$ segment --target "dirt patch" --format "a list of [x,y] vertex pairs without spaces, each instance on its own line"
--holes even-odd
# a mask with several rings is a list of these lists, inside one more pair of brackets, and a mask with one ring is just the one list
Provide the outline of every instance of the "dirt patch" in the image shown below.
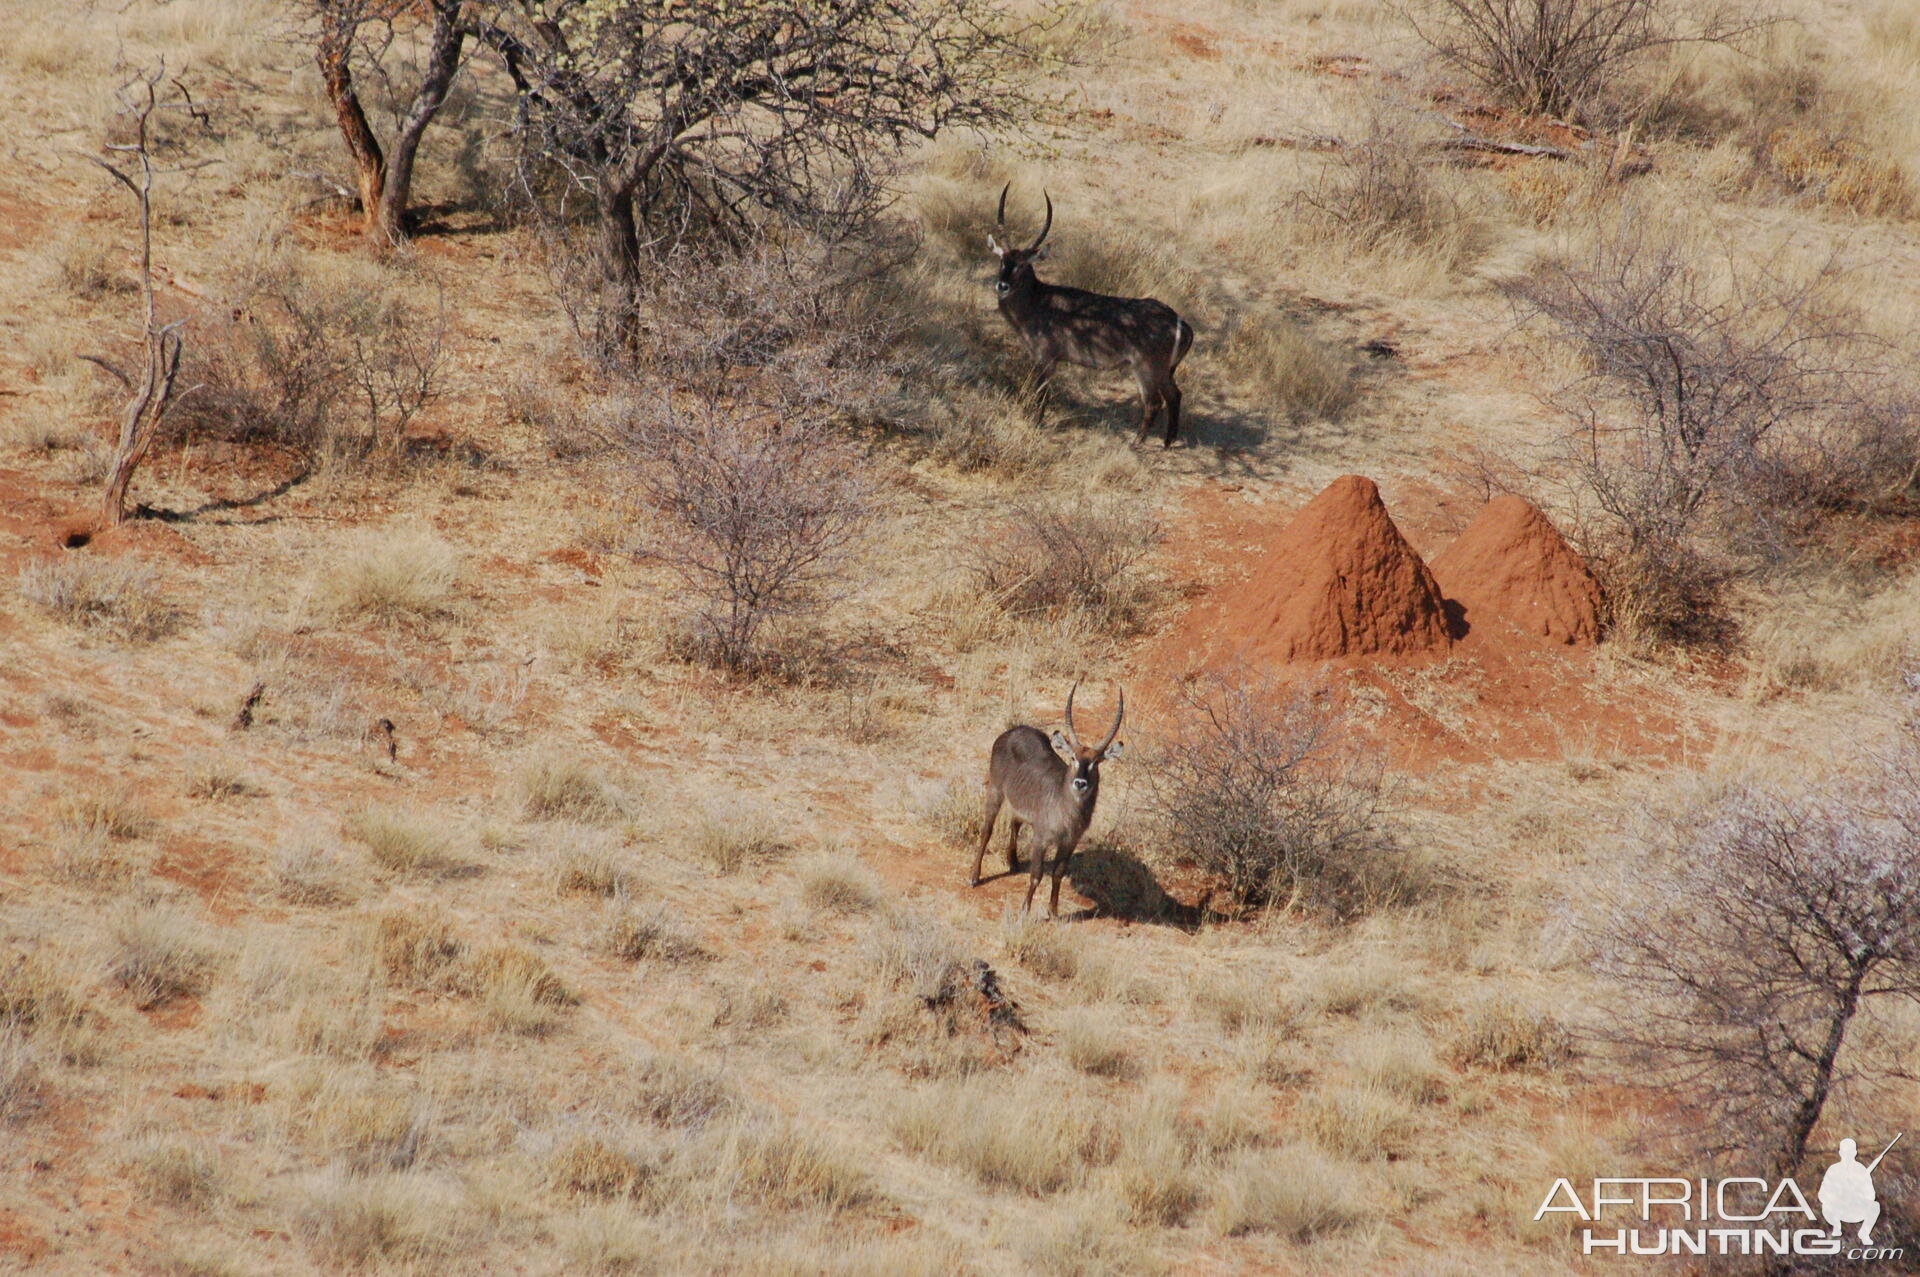
[[1592,645],[1600,640],[1601,591],[1589,567],[1540,511],[1521,497],[1508,495],[1494,499],[1451,545],[1432,561],[1432,571],[1448,602],[1457,605],[1467,628],[1506,621],[1526,637],[1558,645]]

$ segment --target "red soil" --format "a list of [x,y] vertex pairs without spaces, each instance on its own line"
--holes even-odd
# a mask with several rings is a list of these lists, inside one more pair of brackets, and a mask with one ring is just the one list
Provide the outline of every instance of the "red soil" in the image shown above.
[[1552,644],[1589,645],[1599,642],[1601,593],[1592,573],[1542,513],[1521,497],[1508,495],[1492,500],[1466,530],[1432,561],[1432,570],[1447,601],[1460,607],[1468,629],[1500,621],[1508,622],[1527,638]]

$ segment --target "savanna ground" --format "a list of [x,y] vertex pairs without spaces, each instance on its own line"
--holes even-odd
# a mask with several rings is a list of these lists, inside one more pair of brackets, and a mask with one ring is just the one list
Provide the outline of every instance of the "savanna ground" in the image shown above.
[[[1159,636],[1335,475],[1370,475],[1417,548],[1432,553],[1480,507],[1490,469],[1544,466],[1567,358],[1520,324],[1502,287],[1632,212],[1683,227],[1703,261],[1836,266],[1857,322],[1911,359],[1920,274],[1920,26],[1901,4],[1806,4],[1747,51],[1682,48],[1636,68],[1637,133],[1567,160],[1423,152],[1445,113],[1521,139],[1567,137],[1486,108],[1379,4],[1212,0],[1095,5],[1053,111],[1019,137],[945,139],[913,158],[894,217],[919,243],[874,289],[916,363],[862,440],[882,501],[836,601],[769,676],[732,677],[683,658],[675,581],[625,550],[647,537],[616,454],[592,442],[606,391],[579,352],[534,234],[488,202],[489,81],[476,71],[423,151],[427,231],[390,262],[375,262],[318,175],[341,175],[340,145],[309,61],[266,4],[197,0],[78,7],[12,0],[0,80],[12,141],[0,184],[0,803],[0,1264],[35,1271],[1501,1272],[1580,1269],[1567,1229],[1529,1221],[1552,1178],[1632,1173],[1661,1111],[1576,1032],[1601,990],[1568,921],[1635,849],[1639,826],[1731,777],[1817,777],[1894,730],[1920,608],[1911,525],[1886,517],[1828,530],[1832,552],[1735,588],[1736,640],[1709,650],[1620,640],[1513,669],[1475,659],[1375,671],[1352,695],[1435,891],[1343,920],[1305,909],[1194,919],[1197,884],[1153,854],[1142,785],[1174,713]],[[208,165],[162,184],[156,240],[164,306],[211,330],[259,278],[296,278],[311,297],[393,295],[445,326],[440,391],[376,465],[182,433],[134,481],[145,515],[69,549],[60,538],[94,504],[115,397],[87,354],[112,344],[133,307],[127,199],[80,157],[109,133],[113,85],[160,54],[214,111]],[[1005,180],[1028,227],[1044,186],[1059,209],[1045,278],[1170,301],[1194,322],[1186,448],[1134,450],[1125,379],[1075,374],[1041,429],[1017,402],[1018,356],[993,311],[984,235]],[[1135,687],[1127,760],[1109,767],[1088,865],[1152,865],[1186,910],[1147,909],[1151,888],[1078,876],[1062,923],[1020,921],[1017,878],[966,888],[972,789],[994,734],[1014,720],[1054,726],[1069,684],[1085,676],[1085,722],[1105,722],[1114,683]],[[1092,602],[1009,613],[976,569],[1014,511],[1079,511],[1143,555]],[[950,963],[990,962],[1028,1027],[996,1036],[928,1008]],[[1414,202],[1367,204],[1349,154],[1316,143],[1402,133]],[[1920,1124],[1912,1092],[1876,1095],[1875,1123]]]

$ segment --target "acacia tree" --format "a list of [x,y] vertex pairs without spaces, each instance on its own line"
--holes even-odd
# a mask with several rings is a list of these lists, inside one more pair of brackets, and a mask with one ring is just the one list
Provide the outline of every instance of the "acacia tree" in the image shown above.
[[908,142],[957,126],[986,128],[1015,123],[1031,105],[1026,74],[1046,58],[1037,38],[1065,17],[1050,1],[1018,8],[1009,0],[664,0],[501,0],[473,29],[501,58],[518,91],[523,172],[559,173],[563,190],[590,199],[612,337],[632,338],[632,299],[646,248],[707,228],[737,238],[765,217],[777,216],[833,238],[862,226],[885,201],[890,162]]
[[[381,248],[397,245],[407,238],[406,216],[416,160],[425,132],[443,105],[459,68],[469,31],[464,0],[297,0],[325,88],[354,168],[366,236]],[[371,123],[358,88],[357,77],[383,67],[401,31],[425,23],[425,63],[384,148]]]
[[1621,994],[1605,1034],[1647,1070],[1644,1079],[1680,1098],[1703,1119],[1697,1142],[1704,1153],[1762,1153],[1783,1176],[1797,1170],[1823,1112],[1834,1097],[1899,1067],[1860,1048],[1861,1031],[1877,1003],[1920,998],[1920,777],[1912,749],[1851,790],[1785,798],[1756,787],[1740,787],[1672,832],[1669,863],[1634,875],[1599,918],[1601,970],[1616,979]]

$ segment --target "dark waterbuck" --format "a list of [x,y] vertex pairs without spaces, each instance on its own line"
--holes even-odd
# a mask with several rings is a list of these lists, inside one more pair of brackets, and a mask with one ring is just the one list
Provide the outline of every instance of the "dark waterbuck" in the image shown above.
[[[1139,439],[1145,440],[1157,407],[1165,406],[1164,445],[1170,447],[1178,436],[1182,396],[1173,374],[1192,345],[1194,329],[1167,305],[1153,298],[1120,298],[1043,282],[1034,274],[1033,263],[1044,258],[1043,246],[1051,227],[1053,207],[1048,193],[1046,220],[1035,242],[1022,250],[988,235],[988,245],[1001,261],[997,284],[999,310],[1025,342],[1035,362],[1034,376],[1040,413],[1044,415],[1052,374],[1060,362],[1102,370],[1125,366],[1134,373],[1143,399]],[[1008,183],[999,200],[998,223],[1004,233]]]
[[980,884],[982,863],[1002,804],[1011,808],[1007,855],[1008,873],[1018,872],[1018,837],[1023,824],[1032,827],[1030,878],[1023,909],[1029,911],[1050,856],[1053,873],[1048,916],[1057,916],[1061,883],[1075,849],[1089,827],[1099,795],[1101,763],[1121,756],[1123,745],[1115,741],[1125,713],[1124,688],[1120,691],[1118,708],[1110,731],[1097,747],[1086,747],[1078,739],[1072,714],[1077,681],[1066,701],[1065,734],[1057,732],[1051,737],[1031,726],[1016,726],[1002,733],[992,745],[981,834],[970,884]]

